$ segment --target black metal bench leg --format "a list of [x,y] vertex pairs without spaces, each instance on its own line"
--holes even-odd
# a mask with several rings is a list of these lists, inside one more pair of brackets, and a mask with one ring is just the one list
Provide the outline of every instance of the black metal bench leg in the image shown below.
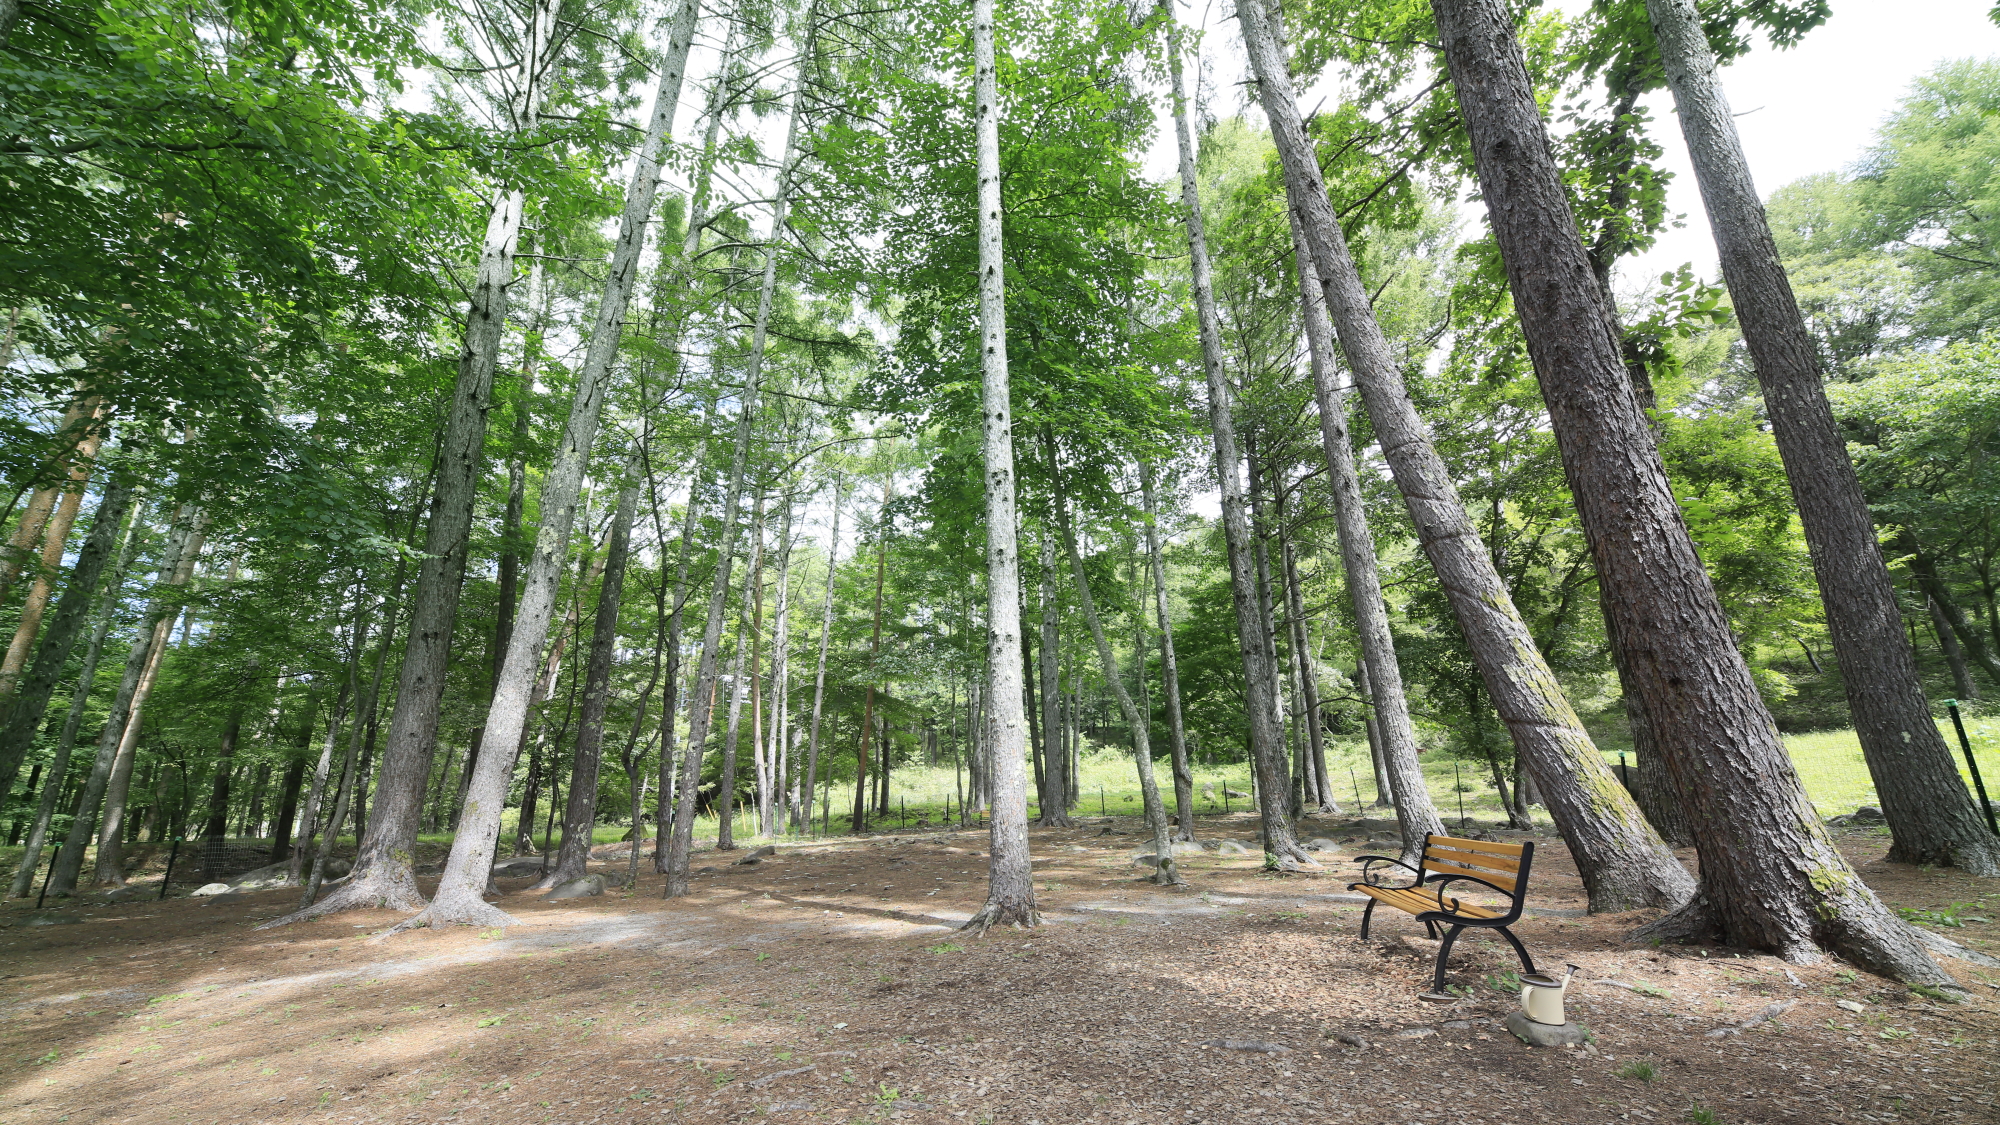
[[1360,933],[1360,940],[1367,941],[1373,912],[1378,900],[1371,898],[1364,910],[1364,915]]
[[1433,991],[1440,993],[1444,991],[1448,955],[1456,939],[1463,930],[1463,926],[1454,926],[1444,935],[1437,956],[1434,978]]
[[1517,954],[1527,974],[1534,974],[1538,971],[1525,947],[1512,933],[1510,929],[1505,927],[1499,927],[1498,931],[1510,943]]
[[1427,937],[1431,940],[1438,940],[1438,931],[1435,923],[1427,920],[1423,923],[1426,925]]

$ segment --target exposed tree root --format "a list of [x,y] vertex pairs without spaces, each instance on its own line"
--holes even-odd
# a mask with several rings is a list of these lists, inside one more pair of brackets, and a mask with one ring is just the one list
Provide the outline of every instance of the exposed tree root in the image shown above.
[[1816,931],[1788,941],[1754,940],[1727,932],[1706,894],[1700,891],[1681,908],[1628,934],[1628,940],[1638,943],[1727,944],[1764,949],[1791,963],[1814,963],[1830,952],[1872,973],[1907,984],[1921,984],[1957,990],[1963,987],[1930,957],[1929,953],[1975,961],[1984,956],[1899,920],[1878,904],[1874,911],[1856,905]]
[[387,937],[423,927],[437,928],[446,925],[456,924],[469,926],[502,928],[520,924],[519,920],[482,900],[472,904],[435,902],[417,914],[403,921],[381,935]]
[[1933,932],[1919,927],[1910,927],[1919,943],[1932,955],[1959,960],[1985,967],[2000,967],[2000,959],[1969,948]]
[[1038,827],[1047,827],[1070,828],[1077,826],[1077,822],[1065,812],[1050,811],[1044,813],[1031,823]]
[[1024,908],[990,901],[969,920],[960,926],[960,930],[982,935],[995,925],[1008,925],[1023,929],[1034,928],[1041,924],[1038,911],[1031,905]]
[[1177,862],[1170,855],[1158,856],[1154,873],[1146,878],[1148,882],[1160,886],[1189,886],[1187,882],[1180,874]]
[[418,891],[408,867],[399,869],[379,869],[366,880],[350,875],[348,883],[317,903],[255,927],[261,930],[307,921],[348,910],[384,908],[401,911],[423,910],[428,903]]

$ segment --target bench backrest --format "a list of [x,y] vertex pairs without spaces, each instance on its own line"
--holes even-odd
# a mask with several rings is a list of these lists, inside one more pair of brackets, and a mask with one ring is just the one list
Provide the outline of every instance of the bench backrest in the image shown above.
[[1426,839],[1421,865],[1427,882],[1440,880],[1451,876],[1462,876],[1478,879],[1518,901],[1525,892],[1532,861],[1534,843],[1509,843],[1429,835]]

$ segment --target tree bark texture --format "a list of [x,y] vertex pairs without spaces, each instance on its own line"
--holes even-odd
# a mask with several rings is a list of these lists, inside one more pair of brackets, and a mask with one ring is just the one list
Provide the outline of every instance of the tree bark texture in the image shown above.
[[[68,480],[43,533],[40,564],[21,609],[17,628],[0,664],[0,706],[5,706],[15,695],[54,590],[54,577],[58,573],[99,445],[101,433],[95,428],[86,433],[69,459]],[[4,792],[13,779],[0,765],[0,792]]]
[[991,739],[987,756],[991,802],[988,897],[965,928],[983,931],[997,924],[1038,926],[1026,818],[1026,724],[1022,700],[1018,533],[1013,417],[1008,364],[998,125],[1000,109],[996,68],[993,0],[974,0],[972,18],[979,272],[979,345],[982,368],[984,489],[987,542],[987,731]]
[[[44,788],[9,893],[13,897],[26,897],[69,775],[71,760],[105,645],[145,520],[136,490],[127,494],[127,507],[138,508],[124,533],[124,542],[98,604],[97,621],[81,667],[57,745],[48,783]],[[73,591],[81,589],[84,556],[82,552],[51,624],[51,633],[63,627],[66,604]],[[10,742],[17,737],[31,740],[40,725],[40,714],[20,728],[26,735],[17,734],[11,715],[5,736]],[[42,652],[38,652],[35,672],[17,707],[27,705],[42,668]],[[89,553],[99,531],[95,521],[83,551]],[[97,519],[103,519],[109,510],[101,500]],[[46,634],[43,640],[44,653],[50,643]],[[51,692],[59,670],[51,675]]]
[[[1222,332],[1216,308],[1185,92],[1177,81],[1174,113],[1184,220],[1189,244],[1191,286],[1196,307],[1216,471],[1221,495],[1222,519],[1240,653],[1243,660],[1252,763],[1261,787],[1284,793],[1283,735],[1277,723],[1275,671],[1268,661],[1267,619],[1260,613],[1251,557],[1253,548],[1240,475],[1240,459],[1224,362]],[[1282,803],[1266,803],[1261,824],[1266,850],[1281,868],[1318,866],[1297,842],[1290,822],[1282,815]],[[1180,74],[1178,45],[1170,53],[1174,75]]]
[[[1952,980],[1926,956],[1911,930],[1881,903],[1838,853],[1797,778],[1694,549],[1621,361],[1612,318],[1586,258],[1516,40],[1510,10],[1498,0],[1433,0],[1446,58],[1472,145],[1481,188],[1578,510],[1660,749],[1693,818],[1702,875],[1700,895],[1653,932],[1717,932],[1730,942],[1798,960],[1817,959],[1824,944],[1874,972],[1944,985]],[[1561,800],[1538,770],[1545,798]]]
[[[1193,840],[1195,836],[1195,804],[1193,780],[1188,752],[1163,553],[1158,523],[1158,510],[1152,466],[1141,464],[1141,490],[1146,512],[1146,536],[1150,576],[1155,611],[1161,638],[1162,674],[1169,730],[1178,824],[1175,836],[1176,840]],[[1055,710],[1051,703],[1049,713],[1053,721]]]
[[[1174,857],[1169,823],[1156,781],[1150,743],[1150,722],[1140,711],[1125,686],[1118,664],[1098,614],[1059,480],[1052,474],[1056,518],[1075,586],[1079,606],[1097,650],[1101,671],[1112,691],[1132,736],[1132,750],[1139,779],[1144,813],[1153,848],[1154,872],[1149,881],[1159,885],[1183,885]],[[1050,449],[1051,470],[1055,468],[1054,448]]]
[[1383,770],[1392,774],[1391,788],[1398,796],[1394,803],[1405,846],[1405,863],[1421,852],[1424,836],[1444,833],[1443,824],[1431,800],[1418,759],[1418,750],[1380,581],[1375,545],[1361,493],[1348,425],[1346,393],[1336,382],[1336,344],[1324,294],[1296,213],[1290,213],[1296,267],[1300,275],[1302,318],[1306,334],[1323,450],[1328,469],[1345,584],[1355,620],[1362,662],[1366,667],[1374,728]]
[[201,551],[209,518],[204,512],[190,511],[188,534],[167,584],[172,592],[163,590],[154,600],[156,614],[149,640],[144,641],[148,654],[126,703],[123,724],[105,791],[99,826],[93,885],[119,887],[124,885],[123,848],[130,779],[143,726],[143,709],[156,683],[173,627],[182,610],[180,593],[188,584]]
[[1039,825],[1047,827],[1069,827],[1075,824],[1068,814],[1066,799],[1069,787],[1067,754],[1063,752],[1059,712],[1060,618],[1061,608],[1056,589],[1054,543],[1049,535],[1043,534],[1040,555],[1040,652],[1040,681],[1042,788],[1039,794]]
[[845,494],[844,483],[837,480],[832,508],[830,537],[826,557],[827,570],[815,673],[812,709],[808,734],[806,773],[803,788],[804,819],[810,827],[815,790],[819,782],[818,771],[821,726],[824,709],[826,676],[833,611],[841,510]]
[[1957,864],[1976,875],[2000,875],[2000,842],[1984,823],[1929,710],[1866,499],[1825,394],[1815,344],[1795,301],[1716,71],[1716,61],[1693,0],[1647,0],[1648,11],[1735,311],[1763,391],[1765,407],[1806,536],[1853,722],[1892,833],[1891,862]]
[[[422,816],[424,787],[435,754],[437,729],[460,590],[467,563],[470,529],[481,483],[487,422],[514,271],[514,260],[526,202],[522,191],[503,185],[495,190],[468,303],[466,327],[446,418],[423,553],[412,598],[410,623],[372,814],[347,884],[318,904],[282,921],[295,921],[351,908],[375,907],[414,911],[425,905],[410,868]],[[556,6],[551,0],[537,0],[522,31],[518,104],[511,107],[516,133],[531,130],[539,119],[546,69],[552,64]]]
[[[1594,912],[1678,905],[1692,892],[1693,882],[1600,757],[1515,606],[1408,396],[1331,206],[1293,94],[1274,19],[1258,0],[1238,5],[1245,39],[1284,168],[1288,197],[1311,255],[1343,350],[1428,558],[1438,575],[1496,708],[1544,795],[1582,875]],[[1399,807],[1407,795],[1393,782]]]
[[[517,746],[525,726],[534,677],[546,647],[571,533],[582,498],[582,487],[622,339],[626,311],[636,279],[699,9],[699,0],[683,0],[671,29],[652,110],[626,191],[619,231],[590,329],[565,430],[543,481],[539,505],[541,522],[523,583],[520,605],[486,723],[486,734],[497,746]],[[514,762],[508,754],[483,755],[468,789],[465,810],[432,905],[404,925],[440,924],[503,925],[512,919],[484,902],[502,812]]]
[[[587,659],[567,801],[563,814],[562,838],[555,866],[532,889],[547,889],[586,875],[596,816],[605,718],[610,703],[610,683],[616,651],[617,627],[630,551],[631,531],[636,514],[638,480],[632,476],[621,489],[616,500],[596,606],[591,643]],[[634,850],[641,846],[635,836]]]
[[0,793],[10,792],[20,766],[41,726],[50,699],[89,612],[100,579],[116,550],[118,533],[135,495],[129,479],[114,476],[99,504],[89,532],[53,614],[41,636],[32,666],[5,712],[5,727],[0,729]]

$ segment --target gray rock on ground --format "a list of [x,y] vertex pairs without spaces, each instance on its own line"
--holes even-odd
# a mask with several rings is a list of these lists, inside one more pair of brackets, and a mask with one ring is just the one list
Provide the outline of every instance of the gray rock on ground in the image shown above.
[[[288,862],[280,861],[245,873],[228,880],[228,885],[234,890],[253,890],[283,884],[287,879],[289,867]],[[333,861],[329,861],[330,868]]]
[[1566,1023],[1562,1025],[1547,1025],[1530,1020],[1524,1012],[1514,1011],[1505,1016],[1504,1023],[1508,1031],[1530,1046],[1554,1047],[1570,1047],[1581,1046],[1588,1042],[1589,1034],[1576,1023]]
[[1221,840],[1216,847],[1219,855],[1236,856],[1258,854],[1255,850],[1235,840]]
[[1303,846],[1310,851],[1333,851],[1338,850],[1338,844],[1329,838],[1317,837],[1306,842]]
[[197,888],[190,893],[190,897],[207,897],[223,895],[230,892],[233,888],[227,883],[216,882],[207,884]]
[[753,866],[762,863],[764,859],[775,855],[777,851],[776,846],[766,845],[755,849],[734,861],[733,865]]
[[543,896],[544,901],[559,901],[578,898],[603,895],[606,889],[606,881],[602,875],[589,875],[561,884]]

